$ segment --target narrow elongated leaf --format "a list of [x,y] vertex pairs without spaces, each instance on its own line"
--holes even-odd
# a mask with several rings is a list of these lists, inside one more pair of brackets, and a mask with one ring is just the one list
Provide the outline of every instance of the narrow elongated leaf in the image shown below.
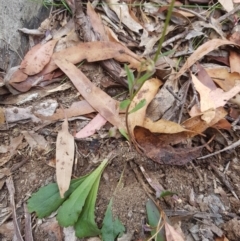
[[38,192],[34,193],[28,201],[27,205],[29,213],[35,212],[39,218],[42,218],[48,216],[53,212],[57,210],[59,207],[73,192],[85,179],[88,175],[79,178],[71,181],[70,187],[68,191],[65,193],[64,198],[61,198],[60,195],[59,191],[58,186],[56,183],[52,183],[46,186],[39,189]]
[[[151,235],[154,235],[156,232],[156,228],[158,224],[160,218],[160,214],[159,211],[153,201],[151,199],[147,201],[146,206],[147,216],[149,225],[150,225],[153,230],[151,231]],[[161,229],[159,233],[158,233],[156,237],[156,241],[165,241],[164,229]]]
[[125,66],[125,70],[127,74],[127,78],[128,82],[129,92],[131,93],[132,90],[134,85],[134,77],[133,73],[126,64]]
[[129,113],[129,114],[133,113],[137,111],[146,105],[146,99],[144,99],[140,100],[140,101]]
[[123,124],[119,116],[117,105],[117,102],[99,88],[95,86],[95,84],[90,81],[77,67],[63,58],[61,57],[55,59],[55,62],[61,69],[70,79],[73,83],[77,89],[90,105],[97,111],[108,121],[112,124],[119,128],[124,128]]
[[98,229],[95,219],[94,210],[95,212],[95,206],[97,195],[101,175],[99,175],[97,179],[93,185],[91,190],[86,200],[86,202],[78,220],[76,224],[75,225],[75,232],[77,237],[79,238],[95,236],[99,235],[101,233],[100,229]]
[[112,199],[111,199],[107,208],[103,222],[103,226],[101,230],[102,234],[103,241],[108,241],[117,239],[115,238],[117,237],[121,237],[123,233],[125,230],[125,228],[119,220],[120,219],[113,220],[112,211],[111,212],[112,206]]
[[141,85],[142,84],[147,80],[154,74],[150,72],[146,72],[145,74],[138,79],[137,78],[137,82],[136,80],[137,84]]
[[65,119],[62,125],[62,130],[60,130],[57,137],[56,148],[56,173],[57,181],[60,192],[61,197],[63,198],[65,193],[68,189],[70,185],[71,178],[72,172],[72,168],[74,160],[74,137],[69,133],[68,128],[68,123],[67,119]]
[[73,226],[77,221],[81,212],[86,201],[86,199],[89,194],[91,190],[93,185],[102,171],[106,165],[108,160],[104,159],[99,167],[88,176],[82,183],[70,196],[68,200],[66,200],[60,208],[57,215],[57,219],[60,225],[64,227]]

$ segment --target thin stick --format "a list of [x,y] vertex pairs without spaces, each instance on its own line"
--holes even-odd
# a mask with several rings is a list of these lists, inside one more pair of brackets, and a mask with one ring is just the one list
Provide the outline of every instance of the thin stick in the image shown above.
[[215,152],[201,157],[197,158],[198,160],[207,158],[218,154],[222,152],[230,150],[235,148],[239,146],[240,144],[240,140],[239,140],[234,143],[221,150]]

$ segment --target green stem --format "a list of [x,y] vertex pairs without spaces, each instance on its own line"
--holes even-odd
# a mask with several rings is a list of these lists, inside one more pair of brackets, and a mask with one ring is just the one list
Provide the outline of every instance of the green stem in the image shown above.
[[160,54],[164,40],[167,30],[167,28],[169,24],[171,17],[172,11],[174,6],[175,0],[172,0],[169,8],[168,11],[166,19],[164,26],[164,27],[161,38],[160,38],[157,51],[154,57],[154,63],[156,63]]

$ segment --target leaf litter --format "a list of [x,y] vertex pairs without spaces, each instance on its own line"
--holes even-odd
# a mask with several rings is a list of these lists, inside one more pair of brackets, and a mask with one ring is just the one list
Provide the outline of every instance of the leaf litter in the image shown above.
[[[108,206],[105,218],[101,217],[103,228],[95,223],[94,208],[97,204],[103,214],[108,202],[104,203],[104,208],[100,207],[101,197],[108,193],[107,201],[114,195],[113,204],[120,206],[121,189],[117,188],[116,195],[105,188],[114,180],[111,191],[116,188],[119,179],[115,180],[110,172],[105,175],[106,186],[99,191],[100,199],[95,202],[102,169],[99,173],[78,184],[88,191],[82,196],[81,205],[76,209],[73,203],[78,199],[76,192],[82,193],[71,178],[82,176],[88,170],[83,163],[88,160],[90,167],[112,150],[121,153],[123,159],[133,161],[141,171],[145,168],[152,178],[145,174],[129,177],[123,174],[124,185],[143,183],[140,178],[146,178],[150,186],[157,192],[167,189],[183,197],[187,196],[188,189],[194,188],[197,195],[194,206],[171,199],[177,209],[183,209],[189,214],[194,211],[204,212],[207,205],[209,213],[222,216],[222,212],[211,209],[214,202],[207,193],[213,192],[222,185],[234,196],[225,195],[231,205],[225,208],[232,213],[239,204],[239,193],[236,187],[239,179],[238,156],[233,152],[229,152],[238,146],[239,103],[238,36],[229,31],[228,35],[222,30],[226,25],[230,29],[237,16],[233,7],[238,1],[219,1],[221,11],[209,3],[206,12],[202,1],[198,1],[198,9],[192,0],[193,9],[189,9],[183,4],[175,5],[166,33],[162,51],[167,53],[159,56],[155,66],[149,65],[149,59],[154,57],[161,34],[168,7],[157,5],[154,1],[144,2],[142,6],[132,5],[127,2],[106,1],[96,7],[88,1],[86,12],[74,7],[71,1],[66,1],[72,12],[83,17],[78,19],[64,16],[60,24],[66,25],[56,30],[53,35],[46,34],[50,25],[46,24],[46,29],[41,29],[41,40],[29,50],[21,64],[6,72],[2,87],[1,129],[9,133],[10,143],[1,143],[2,169],[14,165],[17,160],[27,156],[46,162],[55,151],[56,161],[56,179],[60,192],[56,186],[42,193],[56,193],[57,206],[51,206],[51,211],[61,206],[57,215],[58,222],[63,226],[74,225],[77,237],[102,235],[104,241],[109,234],[112,240],[124,232],[123,224],[113,222]],[[229,234],[229,226],[203,215],[195,226],[192,218],[189,222],[190,228],[184,231],[185,237],[204,238],[208,240],[228,240],[222,233],[222,229],[231,241],[237,231],[232,229],[233,236]],[[127,64],[134,78],[142,77],[151,67],[152,74],[136,93],[127,110],[120,111],[121,101],[128,99],[127,93],[121,90],[120,85],[129,85],[130,80],[123,68],[123,63]],[[164,231],[158,238],[165,235],[165,240],[182,240],[173,217],[169,214],[170,222],[162,221],[173,205],[169,203],[159,214],[155,223],[159,229],[150,229],[151,235],[155,235],[157,230]],[[91,76],[91,69],[84,71],[85,62],[98,62],[108,74],[111,82],[117,81],[118,85],[105,88],[101,83],[98,70]],[[128,157],[128,146],[123,137],[113,141],[110,132],[112,126],[116,127],[125,136],[129,134],[129,142],[134,144],[130,149],[136,149],[135,157]],[[36,212],[39,217],[50,215],[50,211],[45,212],[44,206],[35,199],[27,205],[30,212]],[[124,216],[125,210],[114,210],[131,230],[141,226],[140,219],[134,219],[134,224],[130,224]],[[50,101],[44,101],[40,110],[38,105],[49,95],[68,108],[58,108]],[[211,158],[204,162],[198,158],[209,152],[213,155],[220,154],[222,158]],[[224,61],[218,50],[216,57],[207,57],[219,48],[224,49],[228,54]],[[123,171],[123,161],[119,161],[117,168],[106,167],[115,174]],[[52,84],[60,85],[63,81],[74,84],[69,87],[51,88]],[[131,219],[135,212],[146,215],[145,211],[134,211],[134,204],[127,215]],[[201,233],[204,221],[212,227],[205,233]],[[30,91],[36,91],[36,87],[44,89],[36,95],[30,99]],[[115,228],[109,231],[106,227],[107,218]],[[79,27],[85,43],[75,31],[75,26]],[[222,14],[220,22],[214,15],[207,17],[212,10],[216,16]],[[116,93],[112,95],[106,93],[111,87]],[[176,217],[184,223],[184,216],[180,214]],[[135,238],[139,240],[143,238],[136,231]],[[221,232],[214,230],[214,225],[220,226]],[[186,165],[183,170],[172,166]],[[139,87],[135,85],[128,89],[134,91]],[[238,222],[227,215],[229,222]],[[64,120],[61,130],[58,120]],[[81,173],[74,168],[80,165]],[[27,172],[36,173],[30,167]],[[206,61],[213,66],[205,67]],[[91,21],[84,22],[87,15]],[[0,180],[4,182],[9,173]],[[86,230],[81,228],[81,224],[87,226]],[[73,159],[82,162],[73,164]],[[231,186],[225,181],[230,178]],[[56,26],[59,20],[53,18]],[[62,79],[65,73],[69,79]],[[24,102],[22,92],[26,92]],[[125,146],[126,152],[119,150]],[[68,218],[64,218],[66,213],[70,213]],[[188,28],[185,32],[180,27]],[[46,92],[46,85],[51,86]],[[145,188],[147,195],[152,195]],[[219,206],[223,200],[218,199]],[[157,64],[164,63],[160,68]],[[184,181],[180,174],[185,175]],[[214,181],[221,176],[220,181]]]

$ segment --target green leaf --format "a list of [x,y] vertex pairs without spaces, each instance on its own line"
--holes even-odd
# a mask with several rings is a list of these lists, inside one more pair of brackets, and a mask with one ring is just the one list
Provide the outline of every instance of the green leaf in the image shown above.
[[46,186],[39,189],[38,192],[34,193],[28,201],[27,205],[29,213],[35,212],[39,218],[42,218],[48,216],[53,212],[57,210],[59,207],[71,194],[85,179],[88,175],[79,178],[71,181],[71,183],[68,191],[65,193],[64,198],[61,198],[60,195],[59,191],[58,186],[56,183],[52,183]]
[[162,57],[167,56],[174,53],[176,51],[173,49],[171,50],[170,50],[160,54],[158,58],[158,59]]
[[102,237],[103,241],[108,241],[117,239],[115,238],[117,237],[121,237],[123,233],[125,230],[125,228],[119,220],[120,219],[117,219],[113,220],[112,211],[111,212],[112,206],[112,199],[111,199],[107,208],[104,219],[103,220],[103,226],[101,230],[102,234]]
[[135,78],[133,73],[126,64],[124,67],[127,74],[127,78],[128,82],[129,92],[131,92],[133,88],[134,84],[134,80]]
[[93,185],[91,190],[86,200],[85,204],[78,220],[76,224],[75,225],[75,232],[77,237],[79,238],[95,236],[99,235],[101,232],[97,225],[95,221],[95,214],[94,214],[97,195],[101,175],[99,175],[99,176]]
[[162,197],[171,196],[175,194],[177,194],[177,193],[166,190],[162,192],[161,193],[159,197]]
[[144,99],[140,100],[140,102],[128,113],[130,114],[135,112],[142,108],[145,104],[146,106],[146,99]]
[[136,83],[141,86],[144,82],[150,78],[153,74],[152,72],[147,72],[143,75],[138,79],[137,79]]
[[119,132],[129,141],[130,141],[129,137],[125,129],[121,128],[119,128]]
[[86,199],[90,192],[92,188],[94,183],[97,179],[106,165],[108,160],[104,159],[98,168],[93,171],[70,196],[63,204],[59,209],[57,216],[57,219],[60,225],[64,227],[73,226],[77,221],[85,203]]
[[[158,209],[154,203],[151,199],[149,199],[146,204],[146,208],[148,221],[149,224],[153,230],[151,232],[152,237],[156,232],[156,228],[158,224],[160,218],[160,214]],[[155,240],[158,241],[165,241],[165,236],[164,229],[161,229],[159,233],[157,235]]]
[[131,102],[129,99],[127,99],[120,102],[120,109],[122,109],[122,110],[127,108]]

